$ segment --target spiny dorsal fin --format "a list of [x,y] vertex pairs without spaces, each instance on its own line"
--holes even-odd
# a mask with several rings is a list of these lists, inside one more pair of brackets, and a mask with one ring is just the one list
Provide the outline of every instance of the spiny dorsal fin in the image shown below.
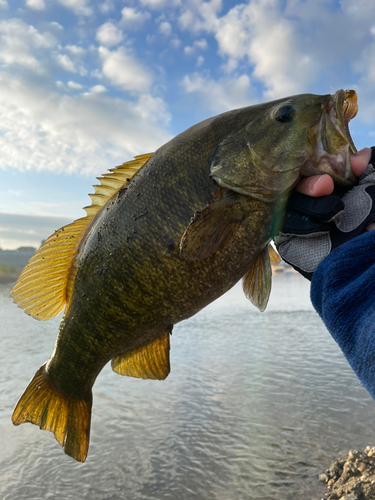
[[261,253],[254,259],[250,268],[243,278],[243,289],[246,297],[262,312],[266,309],[268,302],[271,289],[272,275],[271,266],[268,247],[265,247]]
[[170,371],[169,355],[170,347],[170,335],[172,327],[165,330],[162,336],[151,343],[126,355],[118,356],[113,359],[111,365],[114,372],[122,375],[145,379],[164,380],[168,375]]
[[106,203],[119,189],[127,184],[146,163],[153,154],[138,155],[131,161],[114,168],[108,173],[99,178],[101,185],[95,186],[95,194],[89,195],[92,200],[91,206],[85,208],[87,216],[61,228],[51,235],[32,257],[24,269],[10,293],[15,303],[28,314],[39,320],[48,320],[60,313],[69,300],[72,283],[72,265],[78,252],[80,243],[85,234],[89,224],[95,216]]
[[136,156],[134,160],[128,162],[109,170],[111,172],[97,178],[100,182],[100,185],[94,185],[95,193],[89,195],[92,201],[92,205],[83,208],[87,213],[88,217],[94,216],[120,188],[128,184],[128,183],[140,169],[151,157],[153,153]]

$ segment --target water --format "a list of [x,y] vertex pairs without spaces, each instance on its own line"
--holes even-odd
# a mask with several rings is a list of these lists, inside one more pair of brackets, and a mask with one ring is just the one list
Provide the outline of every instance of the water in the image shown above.
[[9,286],[0,285],[0,500],[77,500],[168,500],[286,500],[299,498],[320,500],[326,488],[318,481],[318,474],[324,471],[339,452],[375,444],[374,422],[375,404],[356,378],[309,302],[309,283],[294,273],[273,277],[273,291],[267,312],[260,313],[244,299],[240,285],[191,319],[176,326],[171,339],[171,374],[165,382],[138,380],[119,376],[106,367],[95,384],[90,451],[86,463],[78,464],[64,454],[52,435],[30,424],[13,427],[10,418],[14,405],[36,370],[52,352],[59,319],[43,323],[30,318],[14,305],[8,297]]

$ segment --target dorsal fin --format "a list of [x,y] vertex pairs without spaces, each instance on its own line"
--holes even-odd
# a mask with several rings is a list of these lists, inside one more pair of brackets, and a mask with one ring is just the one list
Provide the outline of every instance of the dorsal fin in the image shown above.
[[101,184],[94,187],[96,194],[89,195],[92,200],[91,206],[85,207],[87,216],[61,228],[48,238],[32,257],[24,269],[10,293],[15,303],[28,314],[39,320],[48,320],[60,313],[69,300],[72,282],[71,268],[79,249],[80,243],[85,234],[90,222],[111,197],[122,187],[126,185],[147,162],[153,153],[136,156],[133,160],[112,169],[106,174],[98,178]]

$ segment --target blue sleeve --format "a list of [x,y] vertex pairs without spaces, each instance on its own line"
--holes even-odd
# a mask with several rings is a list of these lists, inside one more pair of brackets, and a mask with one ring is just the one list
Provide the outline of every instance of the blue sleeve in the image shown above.
[[355,238],[339,247],[321,262],[313,276],[311,288],[311,301],[331,334],[340,347],[352,368],[364,386],[375,400],[375,231],[371,231]]

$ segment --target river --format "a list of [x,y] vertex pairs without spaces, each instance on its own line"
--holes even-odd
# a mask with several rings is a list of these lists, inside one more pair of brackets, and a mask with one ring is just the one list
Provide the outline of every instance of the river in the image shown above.
[[244,297],[239,285],[191,319],[175,326],[171,340],[171,373],[165,381],[145,381],[118,376],[107,365],[95,383],[90,449],[86,463],[80,465],[64,454],[52,435],[30,424],[14,427],[10,420],[14,405],[36,370],[51,354],[60,318],[45,322],[34,321],[14,305],[8,295],[10,286],[0,284],[0,500],[120,500],[320,500],[326,488],[317,478],[340,452],[375,444],[375,403],[360,384],[309,302],[309,283],[297,274],[290,272],[274,276],[270,303],[264,314],[257,311]]

